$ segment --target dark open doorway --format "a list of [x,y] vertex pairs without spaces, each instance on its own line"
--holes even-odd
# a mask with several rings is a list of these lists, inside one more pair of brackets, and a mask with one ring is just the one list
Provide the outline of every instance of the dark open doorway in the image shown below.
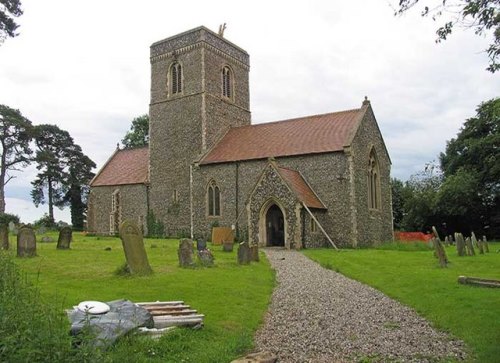
[[266,214],[266,222],[267,246],[284,246],[284,219],[283,214],[280,208],[274,203],[268,210]]

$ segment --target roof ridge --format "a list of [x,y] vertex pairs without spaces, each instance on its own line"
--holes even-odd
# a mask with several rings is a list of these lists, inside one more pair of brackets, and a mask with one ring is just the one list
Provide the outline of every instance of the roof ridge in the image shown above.
[[354,108],[356,109],[351,109],[340,111],[330,112],[299,117],[288,119],[278,120],[269,122],[265,122],[254,124],[235,127],[232,127],[231,130],[239,129],[248,128],[273,124],[289,122],[298,121],[305,119],[318,117],[337,114],[353,112],[355,111],[358,112],[362,109],[360,108]]

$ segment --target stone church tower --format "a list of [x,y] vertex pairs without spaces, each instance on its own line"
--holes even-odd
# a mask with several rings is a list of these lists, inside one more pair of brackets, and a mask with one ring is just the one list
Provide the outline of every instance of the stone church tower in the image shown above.
[[251,119],[249,101],[249,55],[242,49],[204,27],[200,27],[154,43],[151,47],[151,79],[149,169],[149,208],[154,214],[156,219],[165,222],[167,235],[189,234],[191,222],[190,210],[192,206],[190,187],[192,183],[191,165],[205,153],[232,127],[250,125]]

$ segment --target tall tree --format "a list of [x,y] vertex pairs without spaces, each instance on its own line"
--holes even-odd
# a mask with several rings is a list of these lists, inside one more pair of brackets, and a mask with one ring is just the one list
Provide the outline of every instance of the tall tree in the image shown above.
[[14,176],[8,173],[14,171],[19,171],[21,167],[25,167],[30,163],[31,159],[32,151],[30,147],[30,142],[33,135],[33,128],[32,123],[21,114],[19,110],[13,109],[4,105],[0,105],[0,199],[0,213],[5,213],[5,186]]
[[13,37],[17,36],[16,30],[19,25],[15,22],[15,18],[23,14],[21,7],[21,0],[0,0],[0,44],[8,37]]
[[448,207],[455,215],[460,216],[465,223],[469,223],[475,229],[487,227],[485,232],[496,236],[500,236],[500,97],[483,103],[476,109],[476,116],[467,120],[456,137],[450,140],[447,144],[445,152],[440,155],[441,166],[446,179],[440,200],[446,202]]
[[436,30],[437,37],[436,42],[440,42],[447,39],[456,26],[470,28],[474,30],[477,35],[491,34],[493,39],[486,50],[489,58],[489,65],[487,70],[493,73],[500,69],[500,0],[428,0],[424,1],[414,0],[399,0],[399,6],[395,14],[402,14],[419,3],[425,2],[429,5],[423,5],[421,12],[422,16],[431,16],[433,20],[441,19],[445,18],[445,23]]
[[131,148],[147,146],[149,142],[149,117],[146,113],[133,119],[130,129],[122,140],[122,143],[125,148]]
[[35,131],[35,142],[37,150],[35,159],[39,172],[36,178],[32,183],[33,187],[31,194],[33,201],[36,205],[48,203],[49,207],[49,219],[54,222],[53,206],[62,208],[66,202],[64,198],[69,177],[67,167],[67,150],[73,146],[73,140],[67,131],[62,130],[55,125],[49,125],[45,124],[36,126]]
[[68,165],[69,165],[68,170],[67,191],[64,197],[65,202],[70,205],[71,214],[71,218],[73,229],[79,230],[83,230],[86,217],[87,205],[87,199],[89,191],[89,185],[91,180],[95,175],[91,170],[97,166],[90,158],[83,154],[80,146],[75,144],[67,151]]

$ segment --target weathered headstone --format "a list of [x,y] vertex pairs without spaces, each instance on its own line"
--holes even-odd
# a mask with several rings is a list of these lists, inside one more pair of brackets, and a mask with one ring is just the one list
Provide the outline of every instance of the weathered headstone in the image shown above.
[[447,246],[450,245],[449,238],[448,236],[445,236],[444,244]]
[[14,231],[18,231],[17,230],[15,223],[12,221],[10,221],[8,225],[9,231],[9,232],[14,233]]
[[57,249],[68,249],[70,248],[70,244],[72,240],[72,231],[71,227],[67,226],[60,229],[57,245]]
[[257,244],[250,246],[250,260],[252,261],[259,262],[259,249]]
[[223,246],[223,251],[226,252],[232,252],[233,250],[234,243],[231,241],[224,241]]
[[39,235],[45,234],[47,231],[46,227],[42,225],[43,226],[41,226],[36,230],[36,234]]
[[204,250],[198,251],[198,259],[201,265],[204,266],[209,267],[214,265],[214,258],[210,250],[206,249]]
[[472,242],[470,237],[467,237],[465,240],[465,242],[467,250],[467,254],[470,256],[474,256],[475,254],[474,248],[473,247]]
[[54,239],[52,237],[48,236],[44,236],[41,238],[41,242],[49,243],[50,242],[54,242]]
[[194,266],[193,255],[193,241],[190,239],[185,238],[180,240],[179,245],[178,253],[179,263],[180,267],[190,267]]
[[465,242],[462,234],[460,233],[455,233],[455,237],[457,252],[458,256],[465,256],[466,252],[465,246]]
[[483,246],[486,253],[489,253],[489,248],[488,243],[486,238],[487,237],[483,235],[482,238]]
[[473,245],[477,246],[478,250],[479,250],[479,254],[484,254],[484,251],[482,241],[477,239],[474,233],[475,232],[471,232],[471,240]]
[[8,226],[5,224],[0,224],[0,249],[7,250],[9,249],[9,237]]
[[128,220],[122,222],[119,229],[119,233],[122,243],[128,267],[131,274],[138,274],[143,275],[152,273],[152,270],[149,264],[145,248],[141,231],[136,223]]
[[32,257],[36,256],[36,237],[34,232],[32,228],[25,226],[18,229],[17,240],[17,257]]
[[250,248],[247,242],[243,242],[239,244],[238,251],[238,263],[241,264],[249,264],[250,262]]
[[197,250],[199,251],[206,250],[207,248],[207,243],[206,239],[202,238],[201,238],[197,240]]
[[434,236],[433,243],[435,251],[435,255],[438,259],[441,267],[446,267],[448,262],[448,261],[444,247],[439,237],[439,235],[435,227],[433,226],[432,228]]

